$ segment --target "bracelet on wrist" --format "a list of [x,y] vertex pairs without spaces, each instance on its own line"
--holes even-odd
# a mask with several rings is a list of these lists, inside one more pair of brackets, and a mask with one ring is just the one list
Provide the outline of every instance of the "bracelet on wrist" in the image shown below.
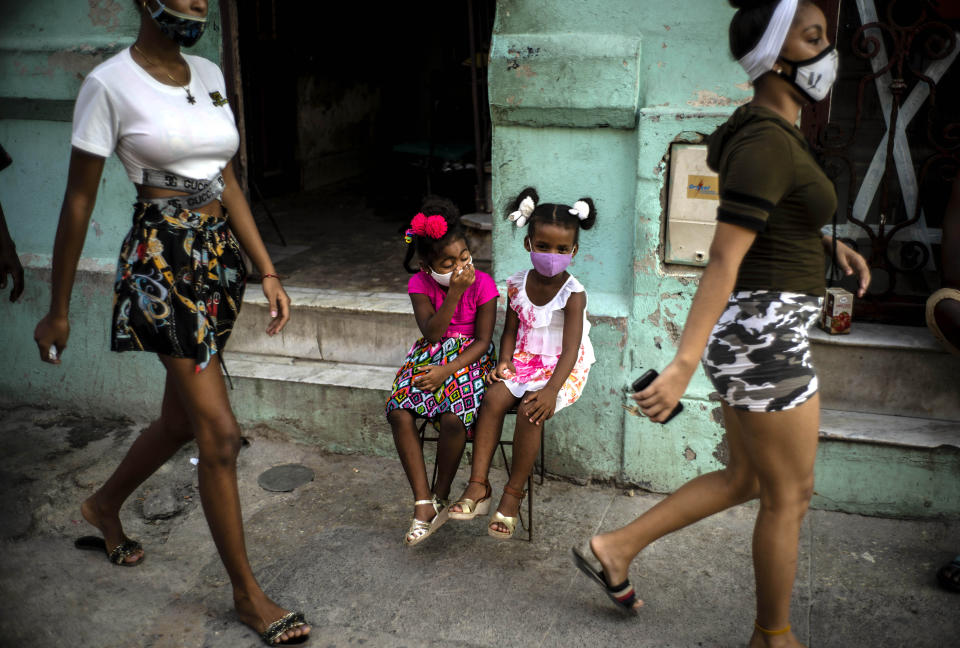
[[280,278],[278,274],[273,273],[267,273],[261,275],[261,279],[272,278],[276,278],[279,282]]

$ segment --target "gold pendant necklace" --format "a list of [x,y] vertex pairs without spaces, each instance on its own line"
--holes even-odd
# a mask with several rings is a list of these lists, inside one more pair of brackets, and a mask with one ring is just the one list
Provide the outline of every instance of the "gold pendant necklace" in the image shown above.
[[[177,82],[177,80],[171,75],[164,70],[164,74],[176,85],[183,88],[186,92],[187,96],[187,100],[189,104],[196,104],[196,99],[191,93],[188,86],[183,86]],[[155,67],[160,67],[155,63],[134,43],[133,48],[137,50],[147,63]],[[188,70],[189,72],[189,65]]]

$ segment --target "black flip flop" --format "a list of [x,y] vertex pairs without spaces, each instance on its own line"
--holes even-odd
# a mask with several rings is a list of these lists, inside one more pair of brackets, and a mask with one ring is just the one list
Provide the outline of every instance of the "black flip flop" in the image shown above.
[[605,593],[621,610],[634,615],[638,612],[634,605],[637,600],[635,590],[628,578],[622,584],[615,586],[610,586],[602,569],[596,569],[576,548],[572,548],[574,565],[603,588]]
[[942,588],[955,593],[960,593],[960,556],[957,556],[952,562],[940,568],[937,572],[937,580]]
[[131,567],[137,566],[141,564],[145,558],[145,554],[141,554],[141,558],[133,562],[127,562],[126,558],[135,553],[142,550],[142,546],[139,542],[125,537],[123,542],[109,551],[103,538],[96,536],[84,536],[75,540],[74,544],[76,548],[84,550],[91,550],[103,552],[107,557],[110,562],[120,566]]
[[260,636],[263,641],[269,646],[276,646],[297,645],[305,643],[310,640],[310,634],[300,635],[284,642],[276,643],[276,641],[283,633],[301,626],[306,625],[303,613],[299,612],[291,612],[280,619],[272,623]]

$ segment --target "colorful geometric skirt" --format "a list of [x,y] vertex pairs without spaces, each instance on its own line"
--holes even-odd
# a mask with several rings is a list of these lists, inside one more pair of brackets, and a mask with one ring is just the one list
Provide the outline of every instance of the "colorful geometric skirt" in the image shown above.
[[206,367],[213,355],[223,350],[239,312],[245,287],[246,272],[239,246],[224,217],[180,210],[174,215],[164,215],[156,206],[137,203],[132,226],[123,243],[116,276],[111,342],[112,351],[148,351],[173,357],[195,359],[198,372]]
[[435,393],[423,392],[413,385],[413,377],[423,372],[424,368],[431,365],[444,365],[455,360],[475,339],[468,337],[444,337],[437,343],[433,344],[422,338],[415,343],[408,354],[403,365],[397,373],[391,389],[391,396],[386,405],[386,414],[397,409],[412,410],[416,416],[437,422],[441,414],[451,412],[461,420],[467,432],[468,438],[472,438],[472,430],[485,390],[485,376],[495,367],[496,360],[494,344],[490,344],[488,350],[479,360],[451,375]]

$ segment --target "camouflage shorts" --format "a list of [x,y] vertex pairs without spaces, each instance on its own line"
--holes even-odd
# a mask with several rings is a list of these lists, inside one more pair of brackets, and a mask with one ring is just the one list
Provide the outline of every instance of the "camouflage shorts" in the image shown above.
[[822,298],[803,294],[762,291],[740,291],[732,294],[728,305],[713,330],[702,359],[705,372],[724,401],[733,407],[753,411],[781,411],[799,406],[817,393],[818,381],[812,362],[808,339],[808,329],[816,320],[821,308]]

